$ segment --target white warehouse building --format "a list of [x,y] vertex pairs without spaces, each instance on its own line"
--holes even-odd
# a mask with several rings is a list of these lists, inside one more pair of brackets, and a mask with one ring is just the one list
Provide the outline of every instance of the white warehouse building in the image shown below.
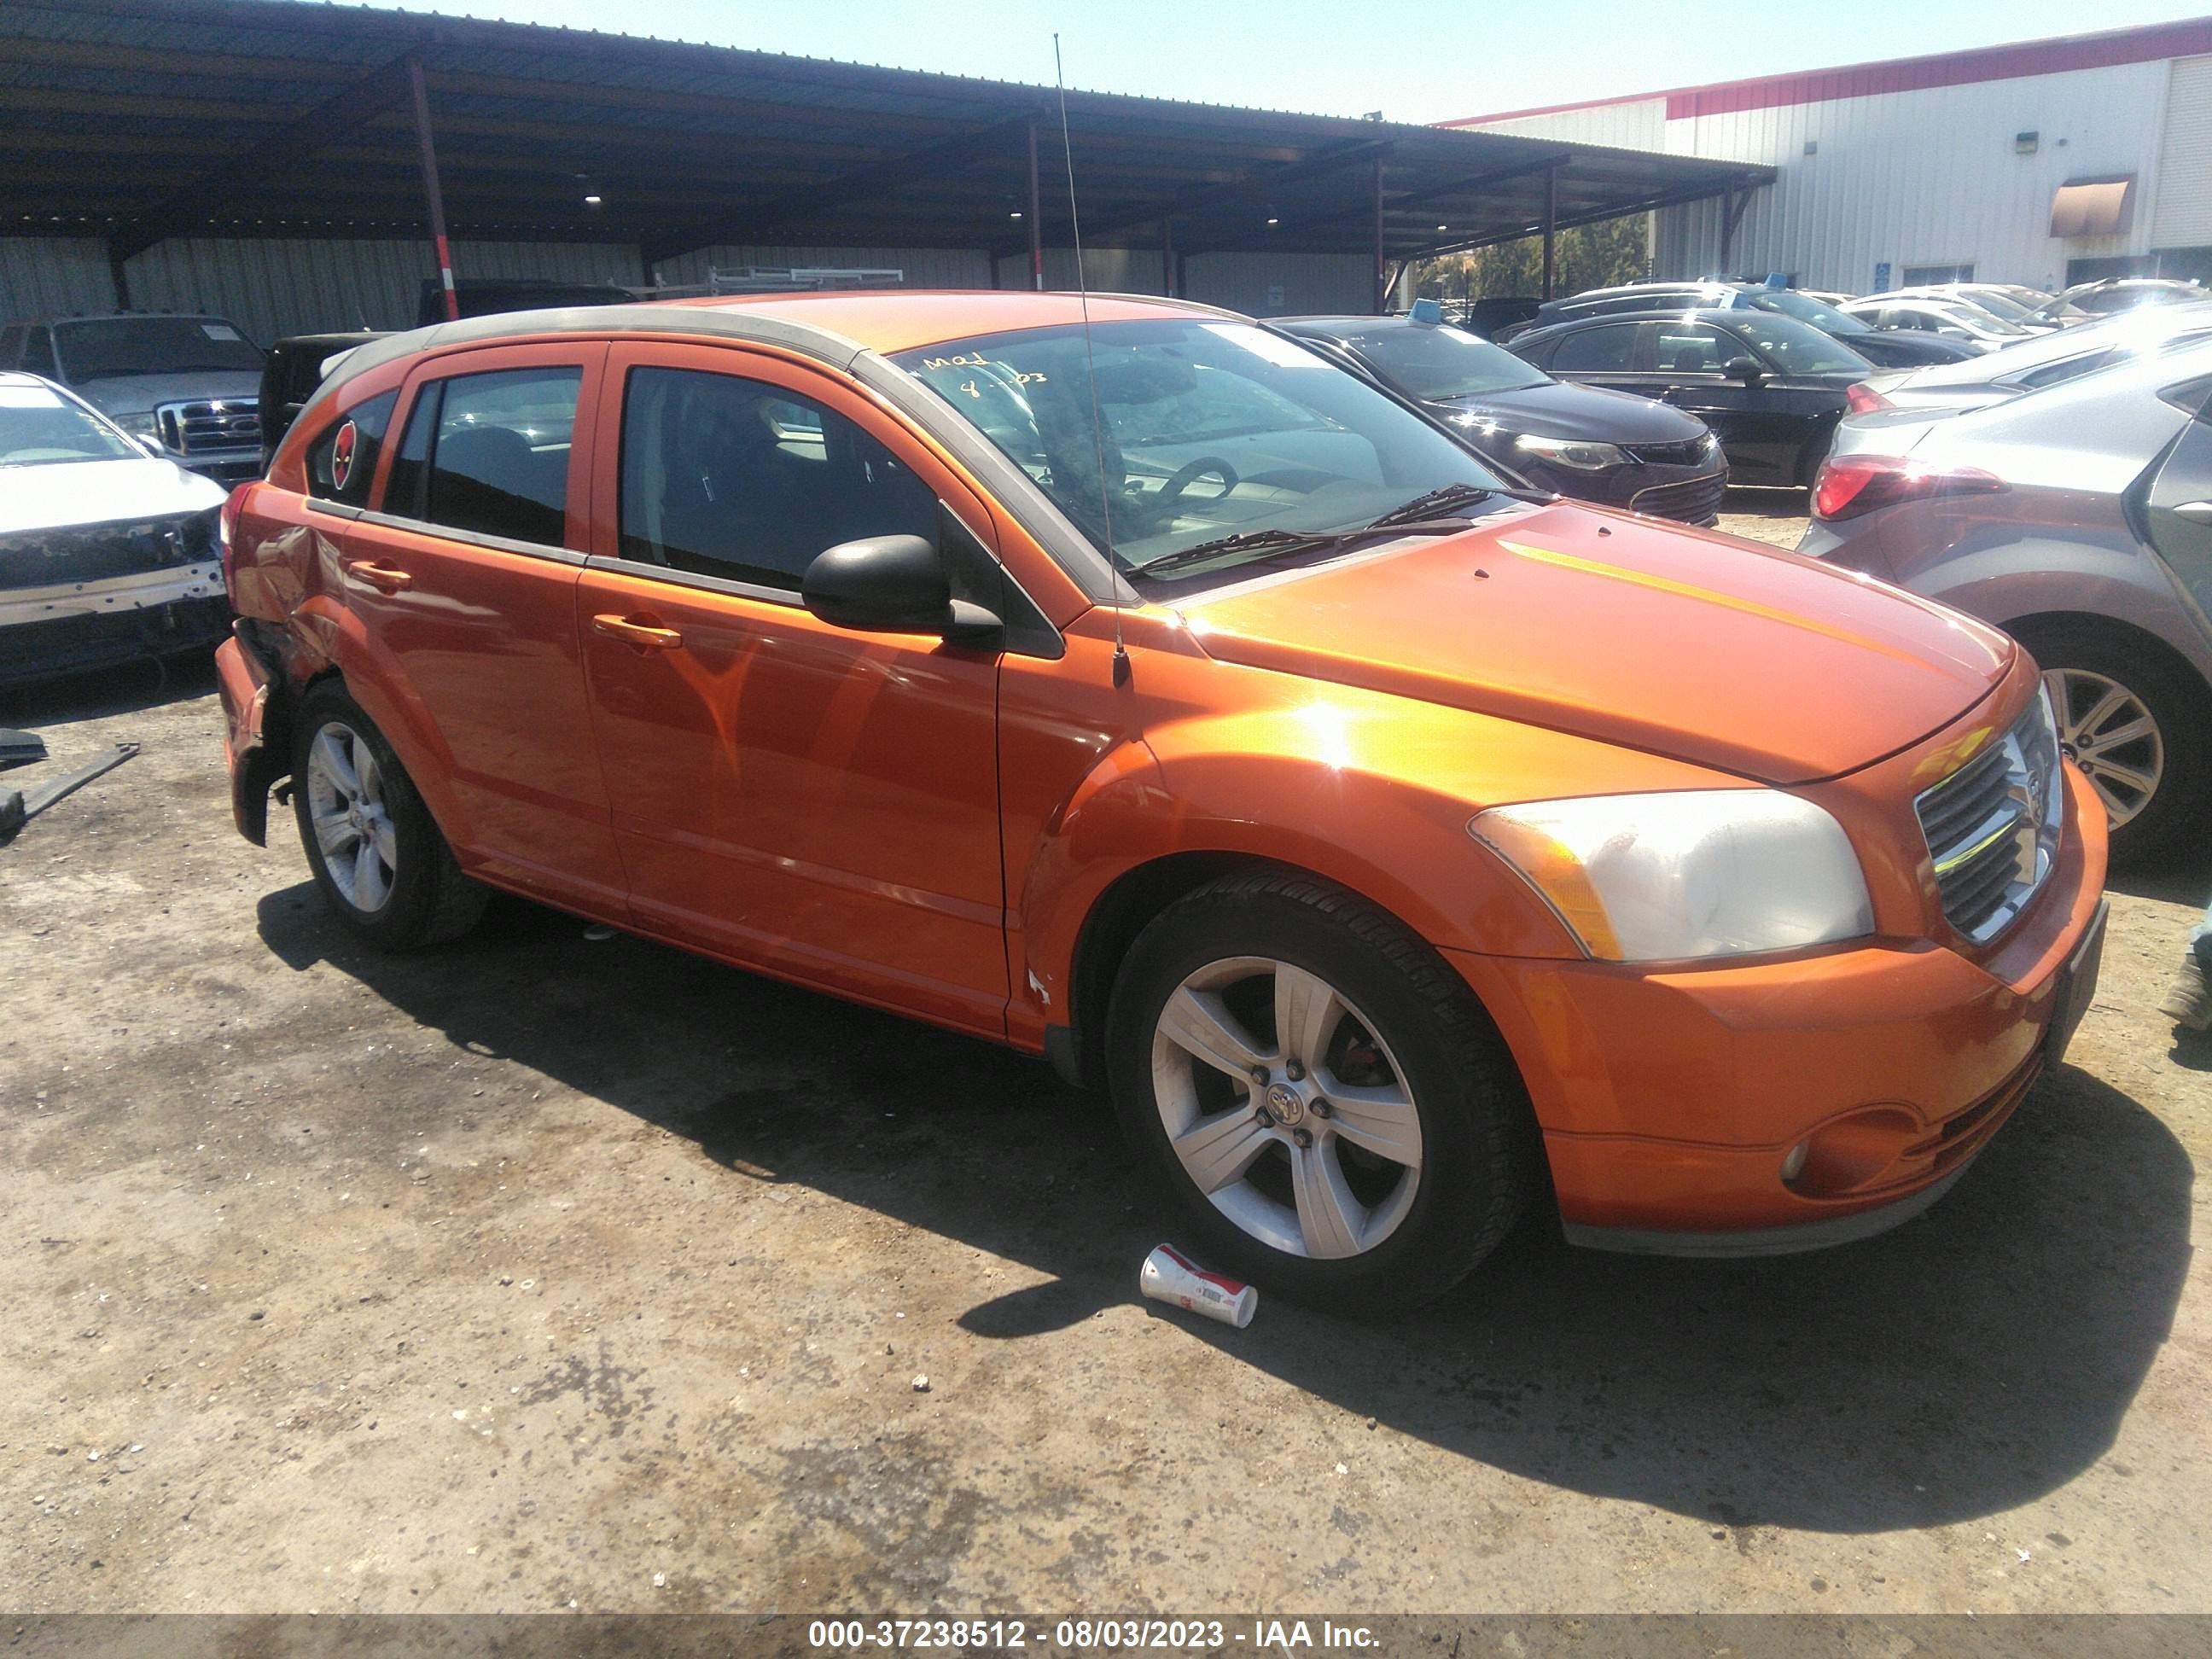
[[1651,274],[1662,278],[1784,273],[1798,286],[1863,293],[1911,284],[1972,279],[2046,288],[2118,275],[2193,276],[2212,286],[2212,16],[2185,21],[1470,118],[1445,125],[1775,167],[1775,180],[1732,198],[1661,210],[1652,216]]

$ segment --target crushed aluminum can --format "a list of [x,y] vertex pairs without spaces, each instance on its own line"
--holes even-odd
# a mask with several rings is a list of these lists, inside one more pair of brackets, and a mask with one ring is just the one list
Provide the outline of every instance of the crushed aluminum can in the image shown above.
[[1139,1286],[1143,1297],[1168,1303],[1243,1329],[1249,1325],[1256,1311],[1258,1291],[1252,1286],[1198,1267],[1170,1245],[1163,1243],[1148,1255],[1140,1270]]

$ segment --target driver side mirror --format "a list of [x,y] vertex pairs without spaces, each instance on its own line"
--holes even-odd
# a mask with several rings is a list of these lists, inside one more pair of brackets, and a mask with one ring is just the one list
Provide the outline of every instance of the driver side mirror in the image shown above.
[[1756,360],[1747,356],[1741,356],[1727,361],[1722,372],[1728,377],[1742,382],[1748,386],[1758,386],[1765,377],[1765,371]]
[[975,648],[995,647],[1005,632],[1001,618],[982,606],[951,598],[949,575],[938,545],[925,538],[907,534],[860,538],[831,547],[814,558],[802,579],[801,598],[810,613],[832,626],[860,631],[939,635],[947,644]]

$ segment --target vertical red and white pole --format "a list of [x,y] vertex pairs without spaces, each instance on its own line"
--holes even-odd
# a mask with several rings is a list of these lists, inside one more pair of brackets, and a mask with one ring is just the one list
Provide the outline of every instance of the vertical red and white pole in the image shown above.
[[446,319],[453,320],[459,318],[458,299],[428,110],[424,76],[419,57],[409,59],[415,121],[420,151],[428,219],[437,260]]

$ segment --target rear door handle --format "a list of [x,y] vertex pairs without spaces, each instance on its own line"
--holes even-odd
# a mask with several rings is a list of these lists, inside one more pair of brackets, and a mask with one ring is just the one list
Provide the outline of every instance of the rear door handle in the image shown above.
[[346,573],[366,582],[387,594],[394,594],[412,588],[414,578],[405,571],[367,562],[355,562],[345,565]]
[[599,614],[591,618],[594,630],[604,635],[622,641],[642,651],[665,651],[678,648],[683,644],[680,631],[655,624],[642,623],[616,614]]
[[2212,501],[2201,500],[2179,504],[2171,509],[2175,515],[2197,523],[2212,524]]

